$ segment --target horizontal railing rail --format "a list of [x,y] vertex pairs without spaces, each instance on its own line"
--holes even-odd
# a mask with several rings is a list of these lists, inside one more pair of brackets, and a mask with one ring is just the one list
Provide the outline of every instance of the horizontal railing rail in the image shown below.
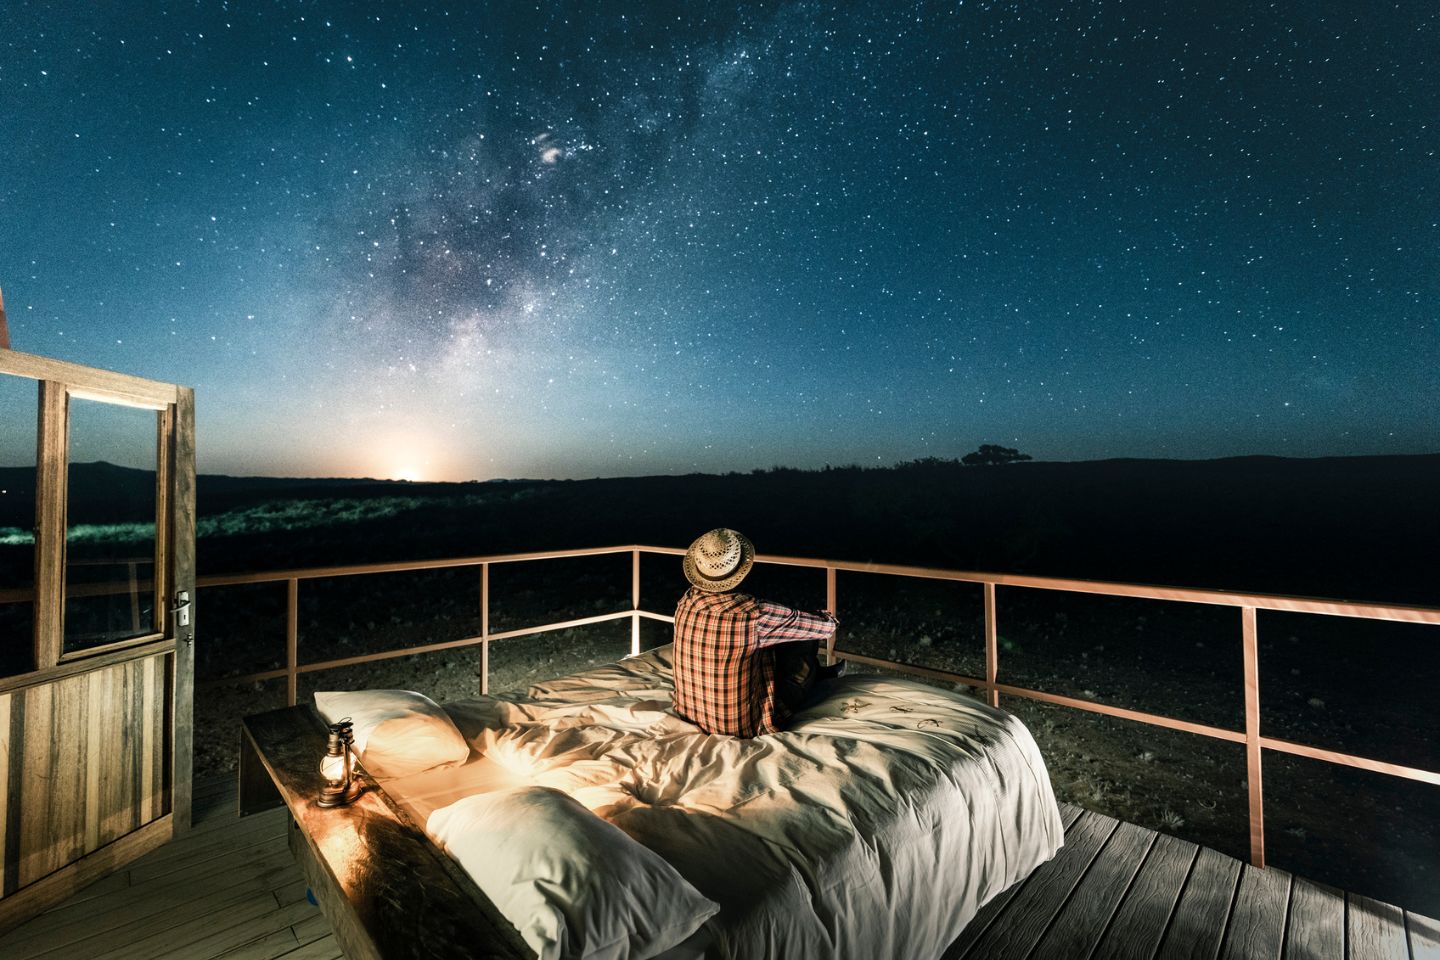
[[[480,648],[479,684],[482,695],[489,692],[489,644],[493,641],[517,638],[627,618],[632,620],[631,655],[639,653],[638,593],[632,589],[632,609],[494,633],[490,629],[490,597],[489,574],[492,564],[624,554],[631,553],[634,577],[638,577],[639,562],[636,547],[624,546],[475,556],[437,560],[392,562],[306,568],[196,577],[197,592],[220,587],[283,582],[287,584],[286,628],[286,665],[278,669],[200,679],[202,684],[258,682],[283,678],[287,681],[287,704],[297,703],[298,677],[302,674],[408,656],[471,647]],[[481,630],[479,634],[453,640],[307,663],[299,663],[299,584],[306,580],[463,568],[478,568],[479,609]]]
[[[1289,612],[1310,613],[1364,619],[1440,624],[1440,609],[1421,606],[1370,603],[1268,594],[1230,592],[1199,588],[1188,588],[945,569],[863,562],[841,561],[774,555],[756,555],[756,562],[845,572],[866,573],[1060,591],[1139,599],[1150,599]],[[640,552],[684,556],[685,549],[638,545]]]
[[[1256,866],[1264,866],[1263,751],[1268,750],[1440,786],[1440,771],[1428,770],[1261,735],[1257,612],[1261,610],[1322,615],[1367,620],[1440,625],[1440,608],[1021,575],[757,554],[756,563],[812,568],[825,572],[826,609],[837,615],[837,574],[842,572],[971,583],[981,586],[984,606],[985,672],[984,678],[878,657],[836,647],[833,638],[825,650],[827,661],[846,660],[892,671],[970,686],[983,692],[988,704],[998,707],[1003,694],[1244,745],[1246,749],[1251,859]],[[491,642],[631,618],[631,656],[640,653],[640,621],[674,622],[672,616],[641,608],[640,565],[642,554],[682,556],[684,549],[641,545],[623,546],[480,556],[441,560],[337,566],[200,577],[197,589],[264,583],[287,583],[286,665],[279,669],[208,679],[207,683],[238,683],[286,678],[288,703],[295,704],[299,674],[413,655],[473,646],[480,649],[479,687],[482,694],[489,690],[489,646]],[[999,676],[997,590],[998,586],[1114,597],[1194,603],[1240,610],[1243,671],[1244,729],[1231,729],[1001,682]],[[336,577],[459,568],[477,567],[481,631],[478,636],[310,663],[298,662],[298,592],[301,581]],[[631,554],[631,608],[604,614],[491,633],[489,569],[495,564],[621,554]]]

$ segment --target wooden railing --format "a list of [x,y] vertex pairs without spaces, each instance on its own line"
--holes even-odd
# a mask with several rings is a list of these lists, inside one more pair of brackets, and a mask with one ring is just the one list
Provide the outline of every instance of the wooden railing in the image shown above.
[[[1251,860],[1257,866],[1264,866],[1263,751],[1269,750],[1440,786],[1440,773],[1261,735],[1257,613],[1262,610],[1344,617],[1357,619],[1440,625],[1440,609],[1217,591],[766,555],[755,562],[824,570],[827,610],[837,614],[837,572],[851,572],[978,584],[983,588],[986,675],[982,678],[885,659],[831,646],[826,651],[828,661],[847,660],[908,674],[964,684],[983,690],[988,704],[999,707],[1001,695],[1024,698],[1244,745],[1246,750]],[[286,665],[279,669],[215,679],[209,682],[249,682],[285,678],[288,703],[295,704],[298,674],[406,656],[472,646],[480,648],[479,687],[483,694],[489,689],[489,643],[496,641],[627,618],[631,619],[631,656],[640,653],[640,620],[673,622],[673,616],[641,609],[640,568],[642,554],[683,556],[683,549],[636,545],[474,557],[446,560],[330,567],[199,578],[199,589],[273,582],[287,583]],[[1235,730],[999,682],[997,586],[1117,597],[1193,603],[1240,610],[1243,665],[1244,730]],[[312,663],[298,663],[298,592],[301,581],[346,576],[457,568],[477,568],[481,630],[478,636]],[[631,555],[631,608],[604,614],[494,633],[490,632],[490,567],[498,564],[626,553]]]
[[[298,675],[352,665],[473,646],[481,648],[480,693],[489,693],[489,642],[630,618],[632,622],[631,656],[639,652],[638,578],[640,548],[627,546],[484,556],[444,560],[342,566],[201,577],[197,579],[197,590],[228,586],[283,582],[287,583],[286,664],[283,668],[220,678],[204,678],[209,682],[254,682],[284,678],[287,682],[287,704],[296,704]],[[480,634],[471,637],[303,664],[298,659],[299,586],[302,581],[348,576],[465,568],[477,568],[480,622]],[[498,564],[616,554],[632,553],[632,608],[620,611],[494,633],[490,630],[490,567]]]

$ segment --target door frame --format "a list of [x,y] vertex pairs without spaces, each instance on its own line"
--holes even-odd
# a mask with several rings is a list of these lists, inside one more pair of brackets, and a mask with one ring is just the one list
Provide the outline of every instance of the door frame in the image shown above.
[[[38,381],[36,474],[35,579],[33,590],[0,588],[0,594],[34,601],[34,671],[0,678],[0,695],[46,685],[105,667],[162,655],[168,666],[169,697],[163,705],[170,742],[164,773],[169,812],[0,900],[0,931],[13,926],[191,827],[195,609],[195,457],[194,396],[193,389],[0,348],[0,374]],[[64,651],[69,401],[72,397],[157,411],[155,629],[146,635],[68,653]],[[182,591],[188,594],[191,612],[187,626],[177,627],[173,601]]]

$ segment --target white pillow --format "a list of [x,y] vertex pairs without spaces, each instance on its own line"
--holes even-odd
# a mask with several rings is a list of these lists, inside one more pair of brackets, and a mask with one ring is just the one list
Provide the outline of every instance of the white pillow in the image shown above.
[[561,791],[541,786],[472,795],[431,814],[426,832],[471,875],[542,960],[645,960],[683,941],[720,908],[697,891],[665,860]]
[[433,701],[420,693],[396,690],[371,690],[347,692],[317,692],[314,697],[318,711],[331,723],[347,717],[353,721],[354,750],[369,774],[378,777],[402,777],[444,764],[459,763],[468,759],[470,748],[450,717]]

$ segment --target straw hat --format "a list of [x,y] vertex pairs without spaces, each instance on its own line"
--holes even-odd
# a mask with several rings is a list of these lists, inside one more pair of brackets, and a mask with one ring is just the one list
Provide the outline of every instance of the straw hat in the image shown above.
[[684,571],[687,578],[694,586],[704,591],[718,593],[734,589],[750,571],[754,558],[754,547],[748,539],[737,531],[726,528],[717,528],[702,535],[691,544],[684,557]]

